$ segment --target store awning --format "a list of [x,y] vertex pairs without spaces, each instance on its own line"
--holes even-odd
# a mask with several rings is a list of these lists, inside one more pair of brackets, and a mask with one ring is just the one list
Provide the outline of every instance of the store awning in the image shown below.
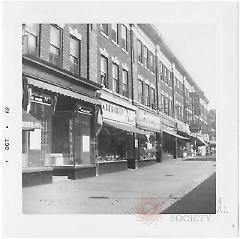
[[37,129],[41,128],[41,122],[34,117],[30,114],[28,113],[24,110],[22,110],[22,130],[29,131],[29,130],[33,130],[39,128]]
[[119,129],[126,131],[131,132],[142,134],[146,134],[147,133],[143,130],[139,129],[134,126],[129,125],[122,123],[118,122],[105,119],[103,121],[103,125],[106,126],[108,126]]
[[97,105],[101,105],[100,101],[99,101],[96,99],[92,98],[88,96],[83,95],[77,92],[75,92],[71,90],[60,87],[55,85],[49,84],[45,82],[31,78],[28,77],[27,80],[28,80],[28,84],[35,86],[39,88],[45,89],[50,91],[64,95],[84,101]]
[[202,146],[206,145],[204,146],[208,146],[208,145],[201,137],[197,136],[198,143],[202,145]]
[[170,131],[165,129],[163,129],[163,133],[164,132],[168,134],[179,138],[182,139],[188,140],[189,138],[184,137],[180,135],[175,132]]

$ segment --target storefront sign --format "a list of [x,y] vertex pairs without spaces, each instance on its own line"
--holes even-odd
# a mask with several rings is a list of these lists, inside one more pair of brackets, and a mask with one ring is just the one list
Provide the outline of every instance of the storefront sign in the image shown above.
[[107,119],[117,121],[123,123],[129,124],[131,125],[135,125],[135,111],[119,106],[108,102],[102,101],[103,119]]
[[160,117],[154,114],[147,112],[143,110],[138,109],[137,112],[137,124],[140,126],[144,127],[144,128],[149,130],[160,131]]

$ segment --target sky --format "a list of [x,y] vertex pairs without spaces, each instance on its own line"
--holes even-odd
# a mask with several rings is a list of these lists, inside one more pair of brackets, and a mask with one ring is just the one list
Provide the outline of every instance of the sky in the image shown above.
[[204,92],[205,96],[209,99],[208,109],[217,108],[217,96],[216,92],[217,76],[217,63],[216,30],[216,24],[210,22],[198,23],[194,22],[184,23],[163,23],[155,24],[164,38],[167,43],[169,47],[198,85]]

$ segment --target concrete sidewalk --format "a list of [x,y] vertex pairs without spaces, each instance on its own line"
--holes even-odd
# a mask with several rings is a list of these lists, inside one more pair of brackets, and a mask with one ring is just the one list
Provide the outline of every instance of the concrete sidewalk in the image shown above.
[[125,214],[160,213],[174,203],[174,198],[181,198],[206,179],[216,171],[215,162],[207,161],[185,161],[181,159],[166,161],[168,162],[159,163],[136,170],[128,170],[120,172],[102,175],[101,176],[77,180],[23,188],[23,213],[46,214],[76,213],[95,214]]

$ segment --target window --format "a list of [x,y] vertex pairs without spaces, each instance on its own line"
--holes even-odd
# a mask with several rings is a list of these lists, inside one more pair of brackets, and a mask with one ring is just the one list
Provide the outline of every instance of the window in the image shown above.
[[32,55],[37,55],[38,51],[37,50],[38,43],[39,25],[37,24],[25,24],[24,27],[24,34],[23,43],[25,48],[27,52],[28,53]]
[[165,97],[164,104],[164,113],[168,115],[169,114],[168,105],[168,99],[169,98]]
[[123,96],[128,97],[129,97],[129,93],[128,80],[128,71],[124,70],[122,71],[123,83]]
[[74,74],[78,75],[79,73],[79,68],[80,64],[79,60],[80,52],[79,53],[80,47],[79,48],[80,44],[80,41],[78,39],[71,37],[70,40],[70,71]]
[[126,26],[122,25],[122,48],[127,51],[127,30]]
[[151,88],[151,103],[152,109],[156,109],[156,102],[155,89],[153,88]]
[[172,101],[173,100],[169,99],[169,116],[172,116]]
[[143,81],[142,80],[138,80],[138,85],[139,99],[139,103],[143,104],[144,99],[143,98]]
[[106,88],[108,88],[108,59],[106,57],[102,56],[101,57],[101,84]]
[[148,50],[146,46],[144,46],[144,66],[148,69],[149,69],[148,56]]
[[50,35],[50,53],[49,58],[50,62],[54,64],[59,66],[60,64],[60,58],[61,36],[61,30],[58,28],[52,25],[51,24]]
[[163,71],[163,65],[160,61],[159,68],[160,68],[160,72],[162,75]]
[[164,65],[164,82],[166,82],[167,73],[167,69]]
[[167,84],[170,85],[171,83],[170,84],[171,80],[171,73],[168,69],[167,71]]
[[118,24],[112,24],[112,39],[114,42],[118,44]]
[[150,63],[149,61],[150,70],[154,73],[154,57],[152,52],[149,52]]
[[104,34],[108,36],[108,24],[101,24],[101,30]]
[[164,107],[165,109],[164,102],[164,96],[165,95],[161,94],[161,107],[160,111],[163,112],[164,112]]
[[113,75],[113,91],[119,93],[119,66],[114,63],[113,63],[112,67]]
[[138,54],[137,52],[138,56],[138,62],[142,63],[143,62],[142,55],[142,44],[140,40],[139,39],[137,44],[138,50]]
[[145,87],[145,102],[146,106],[149,106],[150,108],[150,100],[149,89],[150,91],[149,85],[146,84]]

